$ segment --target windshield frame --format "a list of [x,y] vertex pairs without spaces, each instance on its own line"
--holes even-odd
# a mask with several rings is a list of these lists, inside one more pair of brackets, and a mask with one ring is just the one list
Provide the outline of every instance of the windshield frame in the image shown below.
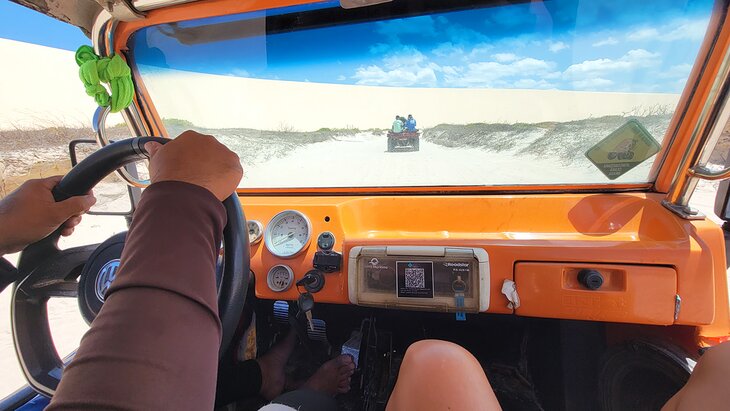
[[[441,185],[430,186],[352,187],[237,188],[239,193],[249,195],[365,195],[428,194],[432,195],[497,193],[598,192],[652,191],[665,193],[684,175],[683,168],[687,167],[686,159],[692,158],[700,148],[689,135],[699,126],[701,111],[706,108],[713,96],[712,85],[716,82],[724,48],[717,45],[727,45],[730,33],[727,22],[728,8],[719,0],[715,4],[706,35],[701,44],[696,61],[682,93],[666,134],[665,142],[652,167],[652,173],[657,176],[653,182],[612,184],[608,183],[574,184],[475,186]],[[106,39],[116,52],[132,63],[133,78],[136,86],[135,108],[139,116],[127,116],[143,124],[143,128],[153,135],[169,136],[137,70],[127,44],[133,33],[146,27],[160,24],[306,4],[315,2],[308,0],[266,0],[253,3],[242,4],[234,0],[213,0],[215,1],[189,3],[149,11],[146,19],[115,24],[110,21],[102,22],[101,34],[96,39]]]

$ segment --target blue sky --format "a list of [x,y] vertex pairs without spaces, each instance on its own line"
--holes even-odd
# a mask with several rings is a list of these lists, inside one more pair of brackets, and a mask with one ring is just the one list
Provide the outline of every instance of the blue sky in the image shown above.
[[90,44],[90,40],[77,28],[6,0],[0,0],[0,38],[4,38],[74,51],[82,44]]
[[[183,45],[165,34],[169,27],[152,28],[135,36],[138,63],[185,70],[246,77],[374,86],[504,88],[679,93],[683,87],[706,29],[712,6],[712,0],[669,0],[662,3],[625,0],[602,2],[571,0],[555,0],[542,3],[530,3],[345,26],[339,26],[190,46]],[[216,23],[214,18],[193,25]],[[241,15],[240,20],[252,19],[251,15]]]

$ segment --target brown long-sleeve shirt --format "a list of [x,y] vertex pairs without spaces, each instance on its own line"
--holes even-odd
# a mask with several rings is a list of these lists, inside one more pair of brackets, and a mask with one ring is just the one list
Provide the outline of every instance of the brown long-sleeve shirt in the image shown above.
[[207,189],[182,182],[160,182],[152,185],[144,192],[127,237],[119,272],[107,295],[103,308],[84,337],[73,361],[64,371],[61,383],[47,410],[75,409],[154,410],[208,410],[213,409],[221,328],[218,316],[215,280],[215,263],[226,217],[222,204]]

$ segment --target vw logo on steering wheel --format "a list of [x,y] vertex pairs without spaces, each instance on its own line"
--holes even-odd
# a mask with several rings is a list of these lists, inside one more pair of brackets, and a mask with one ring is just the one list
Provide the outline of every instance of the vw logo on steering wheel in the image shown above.
[[103,302],[105,299],[105,295],[112,283],[116,276],[117,271],[120,265],[120,259],[113,259],[106,263],[98,272],[96,280],[95,293],[98,299]]

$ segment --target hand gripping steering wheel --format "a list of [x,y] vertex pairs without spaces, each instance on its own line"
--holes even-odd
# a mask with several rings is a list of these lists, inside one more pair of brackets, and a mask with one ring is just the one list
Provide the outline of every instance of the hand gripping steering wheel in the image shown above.
[[[83,316],[90,323],[103,302],[103,291],[98,302],[90,304],[86,285],[105,291],[114,274],[110,272],[108,263],[121,254],[125,233],[116,235],[104,243],[61,250],[57,246],[60,229],[43,239],[27,247],[21,254],[18,267],[22,279],[16,282],[13,289],[11,318],[15,349],[24,374],[32,388],[42,395],[52,397],[59,383],[64,365],[57,352],[53,343],[48,322],[47,303],[50,297],[78,297]],[[224,255],[222,267],[217,274],[219,316],[222,324],[222,339],[219,354],[223,355],[230,344],[242,313],[249,281],[249,247],[245,219],[235,192],[223,202],[227,215],[227,224],[224,229]],[[57,202],[71,197],[85,194],[104,178],[119,168],[131,163],[150,158],[143,146],[148,142],[158,142],[164,144],[171,140],[155,137],[140,137],[116,142],[101,148],[76,165],[53,190],[53,196]],[[81,280],[77,283],[77,279],[84,269]],[[98,270],[93,268],[100,265],[104,268]]]

